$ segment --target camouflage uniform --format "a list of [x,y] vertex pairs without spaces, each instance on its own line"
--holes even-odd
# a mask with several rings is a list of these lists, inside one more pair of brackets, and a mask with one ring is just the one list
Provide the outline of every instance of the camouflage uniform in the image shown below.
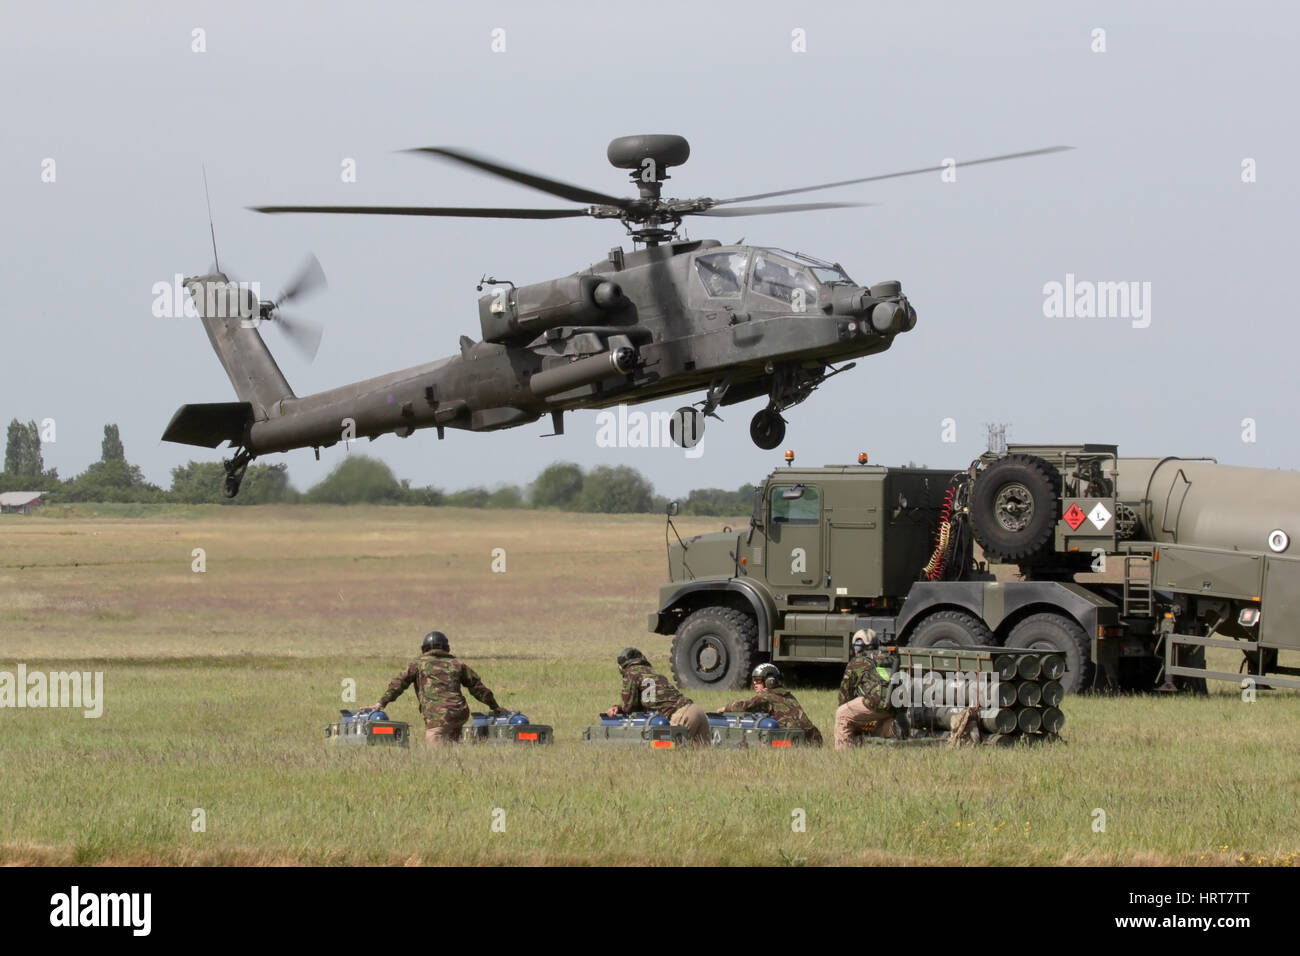
[[707,717],[702,709],[678,690],[667,678],[655,671],[643,660],[634,660],[620,669],[623,677],[621,704],[617,709],[624,714],[640,711],[650,711],[669,717],[670,725],[686,727],[690,733],[692,743],[707,745],[711,742]]
[[492,692],[474,671],[446,651],[434,649],[425,653],[410,663],[403,673],[391,681],[379,704],[383,708],[402,694],[414,682],[420,711],[426,725],[426,744],[457,742],[460,738],[462,729],[471,714],[462,693],[462,687],[495,712],[501,709]]
[[894,709],[889,700],[890,682],[883,652],[869,651],[854,657],[847,665],[839,692],[839,703],[835,720],[835,748],[842,749],[851,746],[855,737],[861,734],[890,738],[894,736]]
[[795,697],[793,693],[783,687],[766,688],[751,698],[733,701],[722,707],[723,711],[768,712],[783,727],[795,727],[804,731],[809,745],[821,746],[824,740],[817,727],[812,723]]

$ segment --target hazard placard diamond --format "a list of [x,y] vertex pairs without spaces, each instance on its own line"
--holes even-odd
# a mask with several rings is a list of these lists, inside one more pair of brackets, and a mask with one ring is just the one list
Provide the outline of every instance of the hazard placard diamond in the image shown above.
[[1077,530],[1078,528],[1087,517],[1077,504],[1072,504],[1068,510],[1062,516],[1064,521],[1070,526],[1071,530]]
[[1103,503],[1098,502],[1088,515],[1089,519],[1098,530],[1104,529],[1112,517],[1111,512],[1105,507]]

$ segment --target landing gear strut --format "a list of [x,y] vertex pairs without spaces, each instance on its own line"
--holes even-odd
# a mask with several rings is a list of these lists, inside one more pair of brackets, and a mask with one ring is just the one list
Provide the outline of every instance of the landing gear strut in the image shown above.
[[244,449],[240,449],[234,458],[223,461],[226,473],[223,485],[223,495],[227,498],[233,498],[237,495],[248,464],[253,460],[254,455]]

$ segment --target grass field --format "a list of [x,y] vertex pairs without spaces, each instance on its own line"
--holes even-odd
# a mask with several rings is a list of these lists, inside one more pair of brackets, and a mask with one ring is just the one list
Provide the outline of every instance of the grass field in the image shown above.
[[[1066,744],[1022,750],[796,750],[769,752],[613,751],[583,746],[580,729],[618,698],[617,649],[633,642],[666,670],[669,639],[644,631],[666,568],[662,518],[412,508],[83,506],[0,520],[0,669],[103,671],[105,703],[98,720],[67,709],[0,710],[0,863],[312,863],[876,864],[880,863],[1290,865],[1300,858],[1300,693],[1266,692],[1247,705],[1231,685],[1212,686],[1210,698],[1100,697],[1067,698]],[[373,702],[432,626],[448,631],[455,652],[480,672],[502,701],[557,729],[552,748],[328,752],[323,726],[338,713],[344,681],[355,680],[360,704]],[[828,737],[835,703],[832,690],[804,690],[799,698]],[[410,691],[388,712],[419,724]],[[717,519],[682,519],[682,535],[718,528]],[[493,548],[505,548],[506,573],[491,572]],[[694,695],[708,709],[724,702],[721,692]],[[206,571],[192,571],[195,548],[205,549]],[[1094,832],[1097,809],[1105,812],[1105,832]]]

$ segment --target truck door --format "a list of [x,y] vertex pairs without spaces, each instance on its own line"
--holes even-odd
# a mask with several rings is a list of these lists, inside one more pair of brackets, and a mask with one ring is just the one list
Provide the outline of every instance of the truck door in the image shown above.
[[768,498],[767,575],[770,584],[798,590],[821,590],[823,586],[822,521],[822,495],[818,487],[801,483],[771,485]]

